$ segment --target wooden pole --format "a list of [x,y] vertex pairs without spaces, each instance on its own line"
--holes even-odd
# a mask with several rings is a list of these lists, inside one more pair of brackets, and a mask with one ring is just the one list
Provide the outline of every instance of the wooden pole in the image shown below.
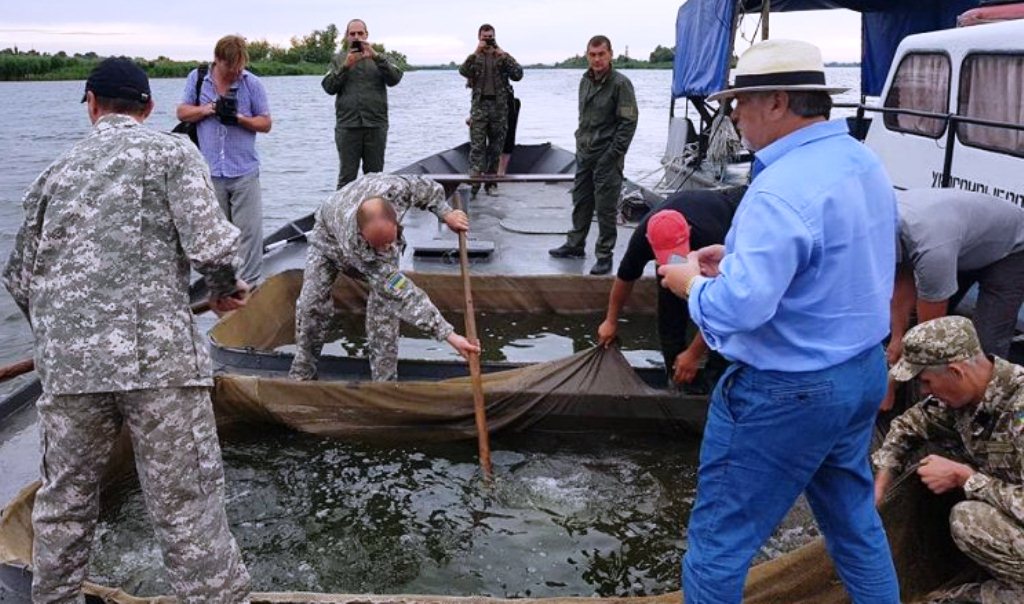
[[[28,358],[8,365],[0,367],[0,383],[32,371],[35,369],[34,364],[34,359]],[[193,314],[202,314],[210,310],[209,302],[207,300],[195,304],[190,307]]]
[[[480,463],[485,476],[490,477],[492,473],[492,467],[486,413],[479,354],[475,353],[470,353],[468,361],[470,370],[476,424],[478,435],[478,443]],[[467,245],[467,236],[465,232],[458,232],[459,255],[464,288],[466,311],[465,315],[466,337],[473,342],[478,342],[469,271]],[[456,209],[463,209],[459,192],[456,190],[453,195],[453,199]]]
[[770,0],[763,0],[761,16],[762,35],[761,37],[762,41],[769,39],[769,30],[770,8],[771,3]]

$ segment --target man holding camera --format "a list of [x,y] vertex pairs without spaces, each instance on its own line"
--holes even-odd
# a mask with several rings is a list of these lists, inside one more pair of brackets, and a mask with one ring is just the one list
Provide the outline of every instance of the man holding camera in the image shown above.
[[245,282],[254,285],[260,280],[263,249],[262,220],[262,205],[259,180],[259,158],[255,148],[256,133],[268,133],[272,124],[266,92],[258,77],[245,69],[249,61],[245,38],[230,34],[220,39],[215,46],[213,64],[199,84],[199,69],[189,73],[181,103],[177,108],[177,118],[182,121],[197,123],[198,145],[209,167],[218,201],[225,215],[241,232],[239,255],[242,260],[240,276]]
[[361,161],[364,174],[383,171],[388,127],[387,87],[396,86],[402,78],[403,72],[382,54],[377,53],[367,38],[369,29],[361,19],[352,19],[346,27],[346,48],[334,57],[330,71],[323,77],[322,86],[326,94],[335,95],[336,119],[335,138],[340,163],[337,190],[356,179]]
[[[470,136],[470,166],[472,175],[496,174],[508,127],[508,116],[512,95],[509,81],[521,81],[524,71],[513,57],[504,51],[496,42],[494,26],[484,23],[478,30],[478,44],[474,53],[468,56],[458,71],[467,80],[467,87],[472,89]],[[473,183],[472,194],[476,195],[480,187],[480,183]],[[492,192],[497,185],[489,185],[487,191]]]

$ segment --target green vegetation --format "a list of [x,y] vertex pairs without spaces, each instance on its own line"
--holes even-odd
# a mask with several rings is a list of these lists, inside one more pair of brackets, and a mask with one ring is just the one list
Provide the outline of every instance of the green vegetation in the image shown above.
[[[650,54],[647,60],[637,59],[621,54],[613,59],[613,66],[619,69],[672,69],[675,51],[675,47],[668,48],[658,45]],[[555,63],[554,68],[579,68],[586,69],[588,65],[586,56],[576,55],[575,56]]]
[[[336,25],[331,24],[322,30],[316,30],[305,36],[292,38],[288,49],[260,40],[247,42],[250,59],[249,69],[255,74],[263,76],[294,75],[321,75],[328,70],[331,59],[339,45],[339,32]],[[69,55],[62,51],[55,54],[41,53],[34,50],[22,51],[16,47],[0,50],[0,80],[84,80],[99,61],[104,58],[93,52]],[[161,56],[154,60],[135,57],[133,60],[153,78],[182,78],[201,63],[196,61],[177,61]],[[388,51],[382,44],[373,44],[374,51],[387,55],[390,60],[404,70],[410,68],[405,55],[395,51]]]

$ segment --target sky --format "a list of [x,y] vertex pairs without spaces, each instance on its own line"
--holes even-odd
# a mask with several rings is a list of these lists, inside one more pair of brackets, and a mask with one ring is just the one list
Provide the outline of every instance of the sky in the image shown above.
[[[0,20],[0,48],[72,53],[94,51],[103,56],[118,54],[148,58],[164,56],[179,60],[211,59],[213,46],[223,34],[240,34],[249,39],[264,39],[287,48],[292,36],[302,36],[333,23],[343,30],[349,18],[362,18],[367,24],[371,40],[406,54],[413,65],[459,62],[475,47],[477,27],[485,21],[494,25],[499,44],[522,63],[552,63],[583,52],[588,37],[599,33],[611,37],[616,55],[626,52],[632,57],[646,59],[656,45],[673,46],[675,16],[681,2],[668,0],[509,0],[503,3],[474,0],[370,0],[366,2],[306,0],[283,1],[179,0],[170,3],[46,0],[31,3],[5,0]],[[825,61],[858,61],[860,42],[859,15],[847,10],[771,14],[770,37],[803,39],[821,47]],[[753,37],[756,20],[748,17],[741,31]]]

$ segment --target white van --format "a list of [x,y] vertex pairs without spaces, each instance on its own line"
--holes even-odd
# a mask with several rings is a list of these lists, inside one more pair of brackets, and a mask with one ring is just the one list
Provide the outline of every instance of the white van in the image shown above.
[[[875,113],[865,141],[882,159],[895,186],[900,189],[944,186],[944,165],[949,161],[949,186],[994,195],[1024,207],[1024,21],[1009,21],[933,32],[906,37],[898,48],[881,97],[882,113]],[[1018,129],[980,125],[978,120],[1013,125]],[[885,110],[911,110],[919,113],[890,112]],[[945,116],[945,119],[929,117],[922,114]],[[952,154],[946,158],[950,143]]]

